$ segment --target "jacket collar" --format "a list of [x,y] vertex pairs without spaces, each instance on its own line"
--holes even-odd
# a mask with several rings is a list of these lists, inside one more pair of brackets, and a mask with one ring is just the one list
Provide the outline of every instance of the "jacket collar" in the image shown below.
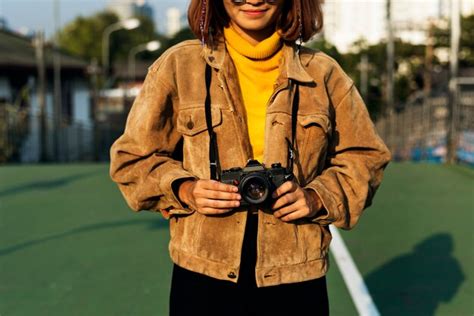
[[[302,83],[310,83],[315,81],[305,70],[301,62],[300,57],[294,44],[285,43],[282,48],[285,63],[282,75],[289,79],[295,80]],[[230,58],[225,48],[225,44],[223,40],[219,40],[212,48],[207,45],[203,48],[202,54],[207,63],[212,67],[219,70],[223,67],[226,58]]]
[[300,53],[297,52],[296,44],[291,44],[285,43],[283,47],[283,54],[286,65],[286,70],[287,74],[286,74],[288,78],[298,81],[302,83],[310,83],[315,81],[307,72],[302,65],[301,60]]

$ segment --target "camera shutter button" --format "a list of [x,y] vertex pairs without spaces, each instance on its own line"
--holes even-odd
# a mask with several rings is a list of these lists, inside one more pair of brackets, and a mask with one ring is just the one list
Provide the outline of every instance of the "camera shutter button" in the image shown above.
[[228,274],[228,276],[229,278],[234,279],[237,277],[235,273],[232,271]]
[[281,163],[274,163],[270,166],[273,168],[281,168]]

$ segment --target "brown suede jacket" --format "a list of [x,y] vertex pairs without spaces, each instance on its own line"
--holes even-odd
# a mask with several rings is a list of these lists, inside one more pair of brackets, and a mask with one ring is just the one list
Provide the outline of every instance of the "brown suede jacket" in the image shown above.
[[[187,178],[209,178],[209,139],[206,127],[204,104],[205,90],[204,70],[206,61],[213,69],[211,90],[212,123],[216,133],[222,170],[234,167],[243,167],[252,156],[245,110],[241,97],[236,71],[223,43],[212,49],[202,47],[198,40],[182,42],[168,50],[151,66],[143,87],[129,114],[124,134],[112,145],[110,172],[131,208],[136,211],[145,210],[160,212],[170,220],[170,254],[173,261],[184,268],[219,279],[238,282],[241,251],[247,214],[246,210],[238,209],[224,216],[205,216],[182,205],[173,191],[173,182]],[[328,250],[331,237],[328,224],[349,230],[356,224],[363,210],[369,205],[382,180],[384,169],[390,160],[390,152],[376,132],[365,105],[352,81],[334,60],[321,52],[302,48],[299,56],[294,47],[284,44],[281,73],[267,107],[265,137],[264,163],[268,166],[276,162],[286,165],[288,152],[285,138],[291,139],[291,99],[289,95],[289,79],[296,81],[300,87],[299,109],[297,118],[295,176],[301,186],[315,191],[323,202],[324,211],[319,217],[286,223],[274,217],[269,210],[259,210],[257,251],[256,278],[259,287],[298,282],[325,276],[328,266]],[[183,151],[182,160],[175,155],[177,147]]]

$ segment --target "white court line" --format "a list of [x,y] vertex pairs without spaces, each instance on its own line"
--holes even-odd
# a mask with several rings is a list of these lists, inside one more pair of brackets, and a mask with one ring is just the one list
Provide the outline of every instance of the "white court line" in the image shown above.
[[336,263],[342,275],[359,315],[364,316],[379,316],[380,314],[372,299],[360,273],[355,264],[337,228],[330,224],[330,228],[333,238],[330,246],[333,256],[335,257]]

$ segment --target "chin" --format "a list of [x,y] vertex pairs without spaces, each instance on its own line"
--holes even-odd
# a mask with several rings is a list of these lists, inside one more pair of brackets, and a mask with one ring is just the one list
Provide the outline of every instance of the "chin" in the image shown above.
[[250,31],[259,31],[263,30],[267,28],[267,24],[265,23],[261,23],[249,22],[247,23],[242,23],[240,26],[242,29]]

